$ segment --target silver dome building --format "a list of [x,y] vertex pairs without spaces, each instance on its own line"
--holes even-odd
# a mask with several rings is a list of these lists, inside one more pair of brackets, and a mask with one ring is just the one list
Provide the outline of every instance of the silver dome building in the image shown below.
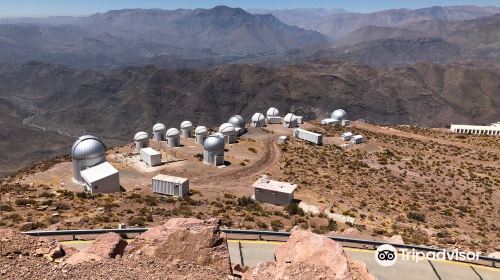
[[341,109],[336,109],[338,110],[333,111],[331,115],[331,119],[339,121],[342,121],[347,119],[347,114],[345,110]]
[[265,125],[265,118],[263,114],[261,113],[255,113],[252,117],[251,122],[251,126],[254,127],[264,127]]
[[208,165],[212,165],[216,166],[224,164],[224,139],[219,137],[215,135],[210,135],[204,140],[203,147],[203,162]]
[[75,180],[80,182],[84,182],[84,181],[81,175],[81,171],[99,164],[106,162],[106,146],[101,140],[94,136],[89,135],[85,135],[78,138],[73,145],[71,151],[73,170],[73,176]]
[[183,121],[180,126],[181,132],[182,137],[185,138],[192,138],[192,136],[193,124],[189,121]]
[[146,132],[142,131],[138,132],[137,132],[134,137],[135,146],[135,150],[138,154],[140,150],[140,149],[144,148],[149,147],[149,136]]
[[166,127],[164,124],[160,123],[156,123],[153,127],[153,139],[156,141],[165,141],[165,135]]
[[241,135],[245,133],[246,131],[244,118],[240,115],[233,115],[233,116],[229,118],[228,123],[229,123],[235,126],[235,129],[237,133],[237,135]]
[[278,109],[274,108],[275,107],[271,107],[267,110],[266,115],[266,120],[268,124],[277,124],[281,123],[281,117],[280,117]]
[[165,134],[167,142],[167,145],[170,147],[179,147],[180,145],[180,131],[176,128],[169,128]]
[[284,118],[284,126],[288,128],[294,128],[298,127],[298,120],[297,116],[292,113],[288,113]]
[[234,125],[229,123],[223,123],[219,128],[219,133],[221,133],[224,135],[224,139],[226,143],[230,144],[236,142],[236,138],[237,134],[236,129]]
[[208,129],[204,126],[197,126],[195,129],[195,135],[196,143],[201,144],[203,145],[204,141],[206,138],[208,134]]

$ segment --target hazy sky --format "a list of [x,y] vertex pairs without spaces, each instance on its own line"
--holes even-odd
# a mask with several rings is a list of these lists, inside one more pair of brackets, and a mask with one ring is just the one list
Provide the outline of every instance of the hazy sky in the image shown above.
[[417,8],[433,6],[456,5],[500,6],[500,0],[417,0],[308,0],[304,1],[292,0],[243,0],[229,1],[201,0],[144,0],[140,1],[122,0],[83,0],[79,1],[69,0],[0,0],[0,17],[18,17],[31,16],[38,17],[43,16],[66,15],[87,15],[99,12],[103,12],[114,9],[137,8],[157,8],[166,9],[189,8],[210,8],[217,5],[225,5],[233,7],[250,8],[278,9],[293,8],[316,8],[320,7],[329,8],[342,8],[350,11],[359,12],[367,12],[395,8]]

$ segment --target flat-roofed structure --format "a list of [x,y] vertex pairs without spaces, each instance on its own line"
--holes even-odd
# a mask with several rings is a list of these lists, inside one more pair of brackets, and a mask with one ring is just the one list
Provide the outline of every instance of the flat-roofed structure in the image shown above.
[[356,144],[360,144],[364,142],[365,141],[363,136],[361,135],[355,135],[353,136],[352,136],[350,140],[352,142],[350,143]]
[[161,165],[161,153],[157,151],[150,147],[148,147],[140,150],[140,157],[141,161],[145,162],[148,166],[152,167],[154,166]]
[[86,189],[91,193],[107,193],[120,192],[121,190],[119,180],[119,173],[117,169],[113,167],[110,163],[105,162],[92,167],[81,171],[81,175],[85,183]]
[[189,191],[189,179],[185,178],[160,174],[152,178],[152,192],[162,194],[174,196],[182,198],[188,195]]
[[453,132],[457,133],[468,134],[473,134],[490,135],[499,136],[500,134],[500,122],[495,122],[497,123],[493,123],[489,126],[467,125],[460,125],[452,124],[450,128]]
[[283,182],[271,180],[264,176],[260,178],[253,184],[255,200],[260,202],[273,204],[278,205],[288,205],[293,201],[294,197],[294,192],[297,186],[297,185],[286,182]]
[[323,119],[319,122],[323,125],[334,125],[339,124],[342,122],[336,119],[328,118],[325,119]]
[[318,133],[299,128],[295,129],[294,128],[293,136],[296,138],[307,141],[313,143],[317,145],[322,145],[323,135],[320,133]]
[[353,133],[351,132],[345,132],[341,134],[340,139],[343,141],[350,141],[353,135]]

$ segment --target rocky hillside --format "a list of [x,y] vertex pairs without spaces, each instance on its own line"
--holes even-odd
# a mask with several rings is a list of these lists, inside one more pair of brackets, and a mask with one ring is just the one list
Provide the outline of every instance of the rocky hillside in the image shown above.
[[293,231],[290,241],[276,249],[277,262],[264,263],[246,274],[231,267],[226,238],[221,233],[217,219],[201,220],[189,218],[175,218],[167,221],[162,225],[151,228],[128,244],[118,234],[110,233],[99,236],[91,246],[81,251],[49,240],[26,236],[11,230],[0,230],[0,238],[2,242],[0,249],[0,273],[3,279],[38,279],[40,275],[53,279],[59,278],[70,279],[104,279],[112,275],[113,279],[251,279],[265,280],[270,279],[318,279],[349,280],[347,279],[368,280],[376,279],[373,275],[369,274],[364,263],[352,260],[344,251],[339,244],[327,238],[309,232]]
[[[226,65],[204,70],[166,70],[153,67],[142,67],[130,68],[108,74],[79,70],[39,63],[0,66],[0,105],[7,109],[0,112],[3,137],[0,141],[2,170],[14,170],[30,162],[51,157],[66,151],[74,137],[87,133],[98,135],[110,143],[128,143],[136,131],[143,130],[149,131],[155,122],[162,122],[171,127],[178,127],[181,121],[188,119],[195,123],[210,126],[218,126],[233,114],[240,114],[249,119],[254,112],[265,112],[269,106],[276,106],[282,113],[293,112],[308,119],[324,118],[335,108],[344,108],[352,119],[362,119],[379,124],[409,124],[423,126],[441,127],[454,123],[488,123],[500,120],[499,110],[500,102],[497,91],[500,86],[499,72],[457,65],[440,66],[423,62],[412,67],[386,69],[375,69],[345,62],[333,61],[318,61],[296,65],[279,67],[263,67],[252,65]],[[56,132],[65,136],[45,133],[39,129]]]
[[226,60],[228,56],[243,57],[251,55],[280,52],[294,48],[299,48],[312,44],[327,44],[327,37],[315,31],[309,31],[293,26],[286,25],[271,15],[253,15],[241,9],[219,6],[211,9],[179,10],[140,9],[111,11],[86,17],[61,20],[41,19],[39,24],[32,19],[21,19],[0,25],[0,62],[25,62],[31,60],[37,60],[79,67],[110,67],[148,64],[155,61],[154,58],[176,54],[180,61],[194,59],[213,59],[221,56]]
[[258,13],[269,13],[274,15],[282,21],[288,24],[297,26],[305,29],[314,30],[326,35],[335,40],[337,40],[354,31],[367,26],[390,27],[419,22],[426,20],[436,20],[450,22],[468,20],[483,17],[490,16],[496,13],[500,13],[500,8],[496,7],[456,6],[436,6],[432,7],[417,9],[396,9],[386,10],[369,13],[354,13],[341,10],[309,9],[297,9],[254,11]]

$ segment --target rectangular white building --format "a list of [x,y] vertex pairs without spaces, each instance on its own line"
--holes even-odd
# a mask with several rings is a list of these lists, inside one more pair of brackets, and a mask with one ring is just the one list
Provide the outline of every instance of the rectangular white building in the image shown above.
[[500,135],[500,122],[496,122],[498,123],[493,123],[489,126],[467,125],[458,125],[452,124],[450,130],[456,133],[471,134],[493,135],[497,136]]
[[120,192],[121,190],[119,179],[119,174],[118,170],[113,167],[110,163],[105,162],[90,168],[81,171],[81,175],[85,183],[87,191],[94,193],[105,193]]
[[254,192],[255,200],[260,202],[273,204],[278,205],[288,205],[293,201],[294,197],[294,192],[297,186],[294,184],[283,182],[271,180],[265,177],[261,177],[251,186],[254,188]]
[[351,132],[345,132],[341,134],[340,139],[343,141],[350,141],[353,135],[353,133]]
[[162,194],[174,196],[181,198],[189,194],[189,179],[185,178],[160,174],[152,178],[152,192]]
[[320,123],[324,125],[333,125],[340,124],[340,121],[335,119],[328,118],[321,120],[321,122]]
[[286,136],[279,136],[277,140],[277,143],[280,144],[286,144],[288,141],[288,137]]
[[301,139],[315,144],[320,145],[322,144],[322,140],[323,136],[322,134],[313,132],[306,130],[298,128],[296,129],[294,129],[294,133],[293,134],[295,138]]
[[356,144],[360,144],[364,142],[364,139],[362,135],[355,135],[353,136],[352,136],[350,141],[352,142],[350,143]]
[[150,147],[146,147],[148,148],[144,148],[140,149],[140,157],[141,161],[144,161],[147,165],[151,167],[154,166],[161,165],[161,153],[155,150]]

